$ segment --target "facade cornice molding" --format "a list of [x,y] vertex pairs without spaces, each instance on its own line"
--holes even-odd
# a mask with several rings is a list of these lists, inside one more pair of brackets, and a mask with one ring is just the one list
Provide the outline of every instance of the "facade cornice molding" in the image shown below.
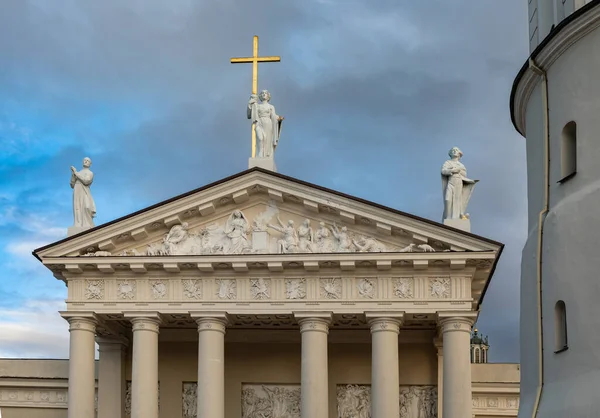
[[303,268],[307,271],[316,271],[336,268],[346,270],[353,270],[357,268],[372,268],[376,270],[387,270],[393,267],[414,267],[419,270],[439,266],[450,266],[452,270],[469,269],[471,263],[475,268],[478,261],[486,265],[481,267],[491,268],[498,255],[495,251],[469,252],[455,252],[396,253],[388,252],[312,254],[275,254],[259,255],[247,254],[241,255],[163,256],[120,256],[98,257],[50,257],[43,260],[45,266],[51,270],[63,280],[94,271],[109,275],[118,269],[121,273],[128,271],[145,274],[149,269],[162,270],[171,273],[177,273],[185,269],[210,273],[218,271],[229,271],[247,273],[249,269],[263,269],[274,271]]
[[511,94],[510,104],[513,123],[518,132],[525,137],[526,129],[526,112],[528,102],[535,88],[539,82],[539,76],[528,66],[529,60],[534,60],[536,66],[547,72],[554,62],[566,51],[572,46],[591,32],[600,27],[600,0],[595,0],[572,14],[570,18],[563,20],[536,49],[516,77]]

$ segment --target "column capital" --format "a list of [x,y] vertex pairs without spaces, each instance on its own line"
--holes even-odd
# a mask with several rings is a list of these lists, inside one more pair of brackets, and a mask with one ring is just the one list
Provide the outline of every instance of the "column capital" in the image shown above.
[[327,333],[332,322],[332,312],[326,311],[321,312],[294,312],[294,316],[299,324],[301,333],[309,331],[315,331]]
[[367,323],[369,324],[371,333],[383,331],[394,332],[399,335],[400,326],[402,325],[404,316],[404,312],[365,312],[365,318],[367,319]]
[[98,322],[97,318],[93,312],[81,312],[77,313],[73,312],[60,312],[61,316],[69,323],[69,331],[78,330],[87,331],[91,332],[95,334]]
[[440,327],[443,335],[448,332],[466,332],[470,333],[472,325],[474,324],[477,318],[478,314],[477,312],[438,312],[438,323]]
[[191,311],[190,315],[196,322],[198,326],[198,332],[207,331],[215,331],[222,332],[224,335],[226,331],[226,326],[228,322],[228,317],[226,312],[219,312],[197,311]]
[[145,317],[134,317],[129,320],[132,324],[132,328],[133,332],[140,331],[149,331],[154,332],[158,334],[159,332],[161,320],[159,318]]

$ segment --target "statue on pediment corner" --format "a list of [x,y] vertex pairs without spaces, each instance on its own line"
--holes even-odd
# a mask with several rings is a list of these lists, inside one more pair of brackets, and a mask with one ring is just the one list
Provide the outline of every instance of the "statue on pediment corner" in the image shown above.
[[96,208],[94,200],[91,194],[90,187],[93,182],[94,175],[90,168],[92,161],[88,156],[83,159],[83,168],[78,172],[74,166],[70,167],[71,173],[70,186],[73,190],[73,206],[74,222],[73,227],[77,228],[86,229],[93,228],[94,224],[93,219],[96,215]]
[[473,180],[466,177],[467,173],[466,168],[460,161],[463,154],[461,150],[457,147],[453,147],[449,152],[450,160],[445,161],[441,170],[444,205],[443,219],[469,219],[469,215],[467,212],[467,207],[475,185],[480,180]]

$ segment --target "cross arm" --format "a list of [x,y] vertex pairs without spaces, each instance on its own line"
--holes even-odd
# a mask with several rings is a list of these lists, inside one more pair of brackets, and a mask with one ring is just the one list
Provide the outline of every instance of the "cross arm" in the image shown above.
[[256,57],[258,58],[251,57],[247,57],[231,58],[231,63],[253,63],[254,61],[259,62],[280,62],[281,58],[278,56],[267,56],[265,57]]

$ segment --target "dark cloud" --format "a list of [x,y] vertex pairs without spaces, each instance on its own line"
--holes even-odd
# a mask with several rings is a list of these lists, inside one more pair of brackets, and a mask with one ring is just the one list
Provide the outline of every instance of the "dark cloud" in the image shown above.
[[[253,35],[260,35],[260,54],[282,56],[281,63],[260,65],[259,88],[269,88],[278,112],[286,117],[276,161],[282,173],[436,220],[441,217],[441,186],[439,170],[449,147],[461,146],[470,176],[480,179],[470,207],[474,232],[504,242],[507,247],[485,301],[479,328],[490,335],[495,361],[517,361],[519,263],[526,230],[525,144],[510,125],[508,98],[513,77],[527,56],[527,6],[520,0],[496,2],[434,0],[403,2],[389,0],[233,1],[172,1],[62,0],[49,3],[42,0],[4,0],[0,23],[0,138],[7,146],[0,154],[0,184],[7,187],[2,208],[15,208],[48,220],[52,226],[68,227],[70,216],[69,165],[80,166],[83,155],[91,155],[96,176],[93,188],[101,223],[247,168],[250,146],[245,107],[250,85],[250,65],[229,65],[229,57],[250,55]],[[4,241],[30,239],[24,231],[9,234]],[[44,274],[37,279],[40,284],[53,278]]]

